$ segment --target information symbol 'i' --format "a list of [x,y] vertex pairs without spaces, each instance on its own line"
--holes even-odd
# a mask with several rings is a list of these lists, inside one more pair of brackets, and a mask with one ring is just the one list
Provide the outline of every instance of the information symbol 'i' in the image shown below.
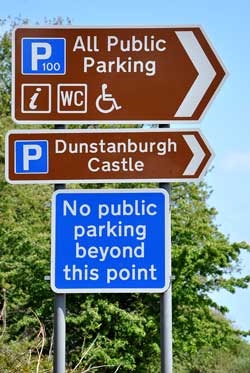
[[21,89],[21,98],[22,96],[21,105],[21,109],[22,113],[30,113],[34,114],[49,113],[51,112],[51,84],[40,83],[29,83],[25,84],[22,84]]
[[36,101],[38,97],[40,92],[41,92],[41,88],[39,88],[41,87],[37,88],[35,92],[30,99],[29,108],[32,110],[36,110],[37,108],[37,106]]

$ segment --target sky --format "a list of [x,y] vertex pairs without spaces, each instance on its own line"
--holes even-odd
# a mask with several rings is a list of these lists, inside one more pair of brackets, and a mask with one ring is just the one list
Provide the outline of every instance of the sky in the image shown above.
[[[10,16],[15,17],[28,18],[31,24],[39,23],[43,24],[45,19],[52,19],[59,16],[70,19],[73,25],[80,26],[156,26],[201,25],[228,72],[228,76],[210,105],[201,121],[192,125],[184,123],[177,128],[199,128],[216,154],[212,164],[213,168],[204,180],[214,189],[208,205],[215,207],[218,211],[217,222],[222,232],[229,237],[230,241],[245,241],[250,242],[250,227],[249,223],[250,203],[249,193],[250,189],[250,148],[249,144],[250,134],[249,124],[250,112],[250,75],[249,71],[250,61],[250,0],[188,0],[128,0],[124,1],[110,0],[74,0],[70,1],[62,0],[10,0],[1,2],[0,11],[0,19]],[[240,328],[250,331],[250,320],[249,316],[250,302],[250,289],[236,291],[234,295],[223,292],[213,295],[218,303],[228,306],[230,310],[228,317]],[[243,274],[250,274],[250,253],[241,256]],[[170,124],[173,128],[178,125]]]

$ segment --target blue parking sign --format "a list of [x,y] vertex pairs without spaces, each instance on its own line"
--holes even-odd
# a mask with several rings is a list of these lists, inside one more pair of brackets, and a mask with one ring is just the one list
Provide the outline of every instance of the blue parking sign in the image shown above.
[[15,141],[15,173],[24,174],[37,173],[39,174],[44,173],[48,173],[48,141],[42,140],[37,140],[33,141]]
[[22,38],[22,74],[53,75],[66,74],[66,40],[63,38]]
[[169,238],[169,198],[167,193],[164,189],[112,190],[102,189],[104,190],[70,190],[56,191],[53,196],[52,207],[52,249],[51,272],[51,288],[58,293],[127,292],[165,292],[167,285],[166,281],[167,259],[170,255]]

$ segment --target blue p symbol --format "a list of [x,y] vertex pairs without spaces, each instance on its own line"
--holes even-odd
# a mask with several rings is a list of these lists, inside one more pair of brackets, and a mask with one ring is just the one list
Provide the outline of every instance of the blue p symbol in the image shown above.
[[25,174],[36,173],[40,174],[41,173],[48,173],[48,141],[42,140],[38,141],[15,141],[15,172]]
[[22,38],[22,74],[52,75],[65,74],[66,72],[66,40],[63,38]]

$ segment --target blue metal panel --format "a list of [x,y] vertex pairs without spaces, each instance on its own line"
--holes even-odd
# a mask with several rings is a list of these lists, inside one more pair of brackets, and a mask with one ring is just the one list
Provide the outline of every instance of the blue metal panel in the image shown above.
[[58,191],[54,193],[53,200],[52,235],[52,255],[51,280],[52,289],[56,292],[159,292],[165,291],[166,283],[166,250],[169,239],[168,194],[163,190],[142,189],[138,190],[104,190],[100,191],[86,190],[76,190]]

